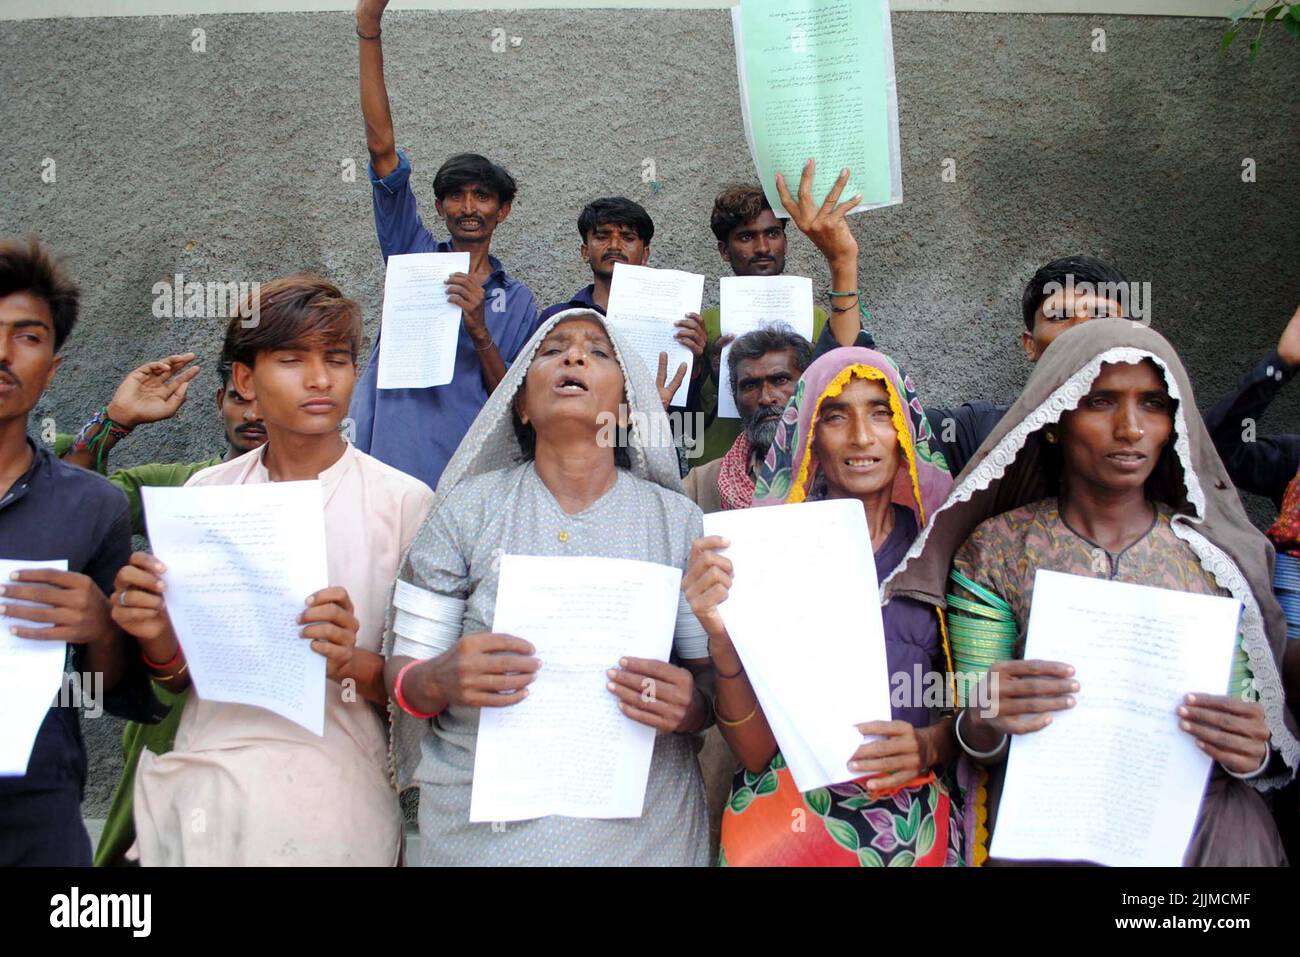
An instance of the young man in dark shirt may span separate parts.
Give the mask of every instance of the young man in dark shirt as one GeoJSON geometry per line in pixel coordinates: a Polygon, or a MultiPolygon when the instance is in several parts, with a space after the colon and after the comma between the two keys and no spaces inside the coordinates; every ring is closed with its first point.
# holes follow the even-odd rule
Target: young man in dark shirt
{"type": "MultiPolygon", "coordinates": [[[[552,305],[543,310],[539,322],[544,323],[559,312],[574,308],[593,309],[603,315],[607,311],[615,264],[619,262],[640,266],[648,264],[654,231],[654,221],[641,205],[624,197],[603,197],[589,202],[580,213],[577,225],[582,241],[580,254],[592,271],[593,282],[575,293],[569,301],[552,305]]],[[[705,329],[699,313],[689,313],[676,323],[678,330],[674,337],[695,356],[685,409],[692,413],[699,410],[700,386],[704,364],[701,360],[705,347],[705,329]]],[[[686,372],[685,363],[679,365],[671,380],[667,380],[667,353],[661,353],[661,365],[657,381],[661,394],[674,395],[686,372]]]]}
{"type": "MultiPolygon", "coordinates": [[[[143,667],[130,642],[111,620],[107,598],[117,571],[131,556],[130,513],[125,496],[99,475],[61,461],[27,435],[29,415],[52,380],[62,359],[57,353],[77,320],[78,292],[43,246],[35,242],[0,242],[0,559],[23,561],[67,560],[67,570],[22,569],[0,585],[0,614],[18,622],[6,639],[67,643],[72,672],[92,676],[81,685],[104,690],[103,708],[115,714],[138,720],[156,720],[160,716],[143,667]],[[13,605],[14,599],[37,604],[13,605]]],[[[0,865],[89,865],[92,848],[79,811],[87,769],[76,704],[61,693],[38,731],[24,776],[0,778],[0,865]]]]}

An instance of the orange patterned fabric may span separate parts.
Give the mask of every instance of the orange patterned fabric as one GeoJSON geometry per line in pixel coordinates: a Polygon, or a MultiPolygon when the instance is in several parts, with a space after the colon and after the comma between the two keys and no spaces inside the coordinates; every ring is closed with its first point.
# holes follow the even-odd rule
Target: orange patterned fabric
{"type": "Polygon", "coordinates": [[[1276,520],[1266,533],[1278,551],[1300,557],[1300,472],[1286,488],[1280,512],[1276,520]]]}
{"type": "Polygon", "coordinates": [[[949,784],[929,772],[890,793],[872,794],[865,789],[866,778],[800,793],[779,752],[762,775],[738,769],[728,804],[723,811],[720,866],[823,866],[928,867],[961,866],[964,862],[962,828],[954,821],[949,784]]]}

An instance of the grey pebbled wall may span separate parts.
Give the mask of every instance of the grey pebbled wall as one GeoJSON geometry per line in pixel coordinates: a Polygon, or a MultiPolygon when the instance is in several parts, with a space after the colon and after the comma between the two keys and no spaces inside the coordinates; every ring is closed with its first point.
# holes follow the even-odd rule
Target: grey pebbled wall
{"type": "MultiPolygon", "coordinates": [[[[1298,46],[1275,31],[1256,64],[1217,52],[1221,21],[1166,18],[900,13],[893,18],[902,138],[905,203],[854,218],[877,339],[914,373],[927,402],[1014,398],[1028,370],[1017,349],[1019,291],[1036,265],[1070,251],[1102,254],[1154,288],[1154,325],[1180,347],[1204,408],[1272,344],[1300,297],[1295,250],[1300,221],[1298,46]],[[1106,29],[1108,53],[1090,52],[1092,28],[1106,29]],[[1241,183],[1244,157],[1257,160],[1258,182],[1241,183]],[[946,157],[957,160],[957,182],[940,181],[946,157]]],[[[167,353],[196,350],[208,371],[175,421],[141,429],[115,455],[116,464],[204,459],[220,447],[221,435],[210,405],[220,321],[152,318],[152,285],[178,271],[195,280],[254,280],[301,269],[323,271],[364,304],[369,334],[379,322],[383,270],[372,226],[351,14],[279,15],[0,22],[0,236],[33,231],[65,253],[85,292],[84,318],[65,349],[63,368],[35,415],[73,431],[132,366],[167,353]],[[206,31],[207,53],[189,48],[194,28],[206,31]],[[55,184],[40,180],[46,157],[57,161],[55,184]],[[343,182],[341,161],[357,162],[357,181],[343,182]]],[[[740,123],[730,25],[726,11],[390,13],[385,21],[385,53],[398,141],[414,159],[416,191],[432,219],[432,172],[452,151],[475,150],[499,159],[518,177],[522,192],[494,250],[547,304],[588,282],[577,252],[576,213],[589,197],[621,192],[645,204],[658,224],[652,264],[716,274],[721,266],[707,224],[712,198],[723,183],[753,177],[740,123]],[[490,51],[495,26],[523,39],[520,47],[490,51]],[[644,158],[655,159],[659,192],[640,181],[644,158]]],[[[117,721],[84,722],[93,764],[84,813],[102,817],[119,769],[117,721]]],[[[812,275],[824,292],[828,273],[806,240],[792,239],[789,271],[812,275]]],[[[1300,389],[1293,389],[1265,420],[1264,428],[1295,430],[1300,389]]]]}

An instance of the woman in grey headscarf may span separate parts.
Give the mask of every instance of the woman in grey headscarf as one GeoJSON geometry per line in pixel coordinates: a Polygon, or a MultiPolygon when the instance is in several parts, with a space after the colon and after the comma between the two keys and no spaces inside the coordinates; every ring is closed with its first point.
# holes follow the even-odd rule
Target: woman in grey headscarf
{"type": "Polygon", "coordinates": [[[543,818],[510,823],[503,828],[468,821],[480,707],[511,707],[522,699],[540,664],[527,640],[491,633],[500,555],[585,556],[646,560],[685,569],[693,540],[702,534],[702,512],[681,493],[676,453],[657,391],[647,371],[597,313],[577,308],[557,314],[537,331],[486,404],[443,474],[431,513],[402,564],[398,579],[419,591],[397,595],[386,635],[387,675],[394,718],[394,760],[399,790],[418,785],[422,863],[429,866],[450,864],[699,865],[707,864],[708,828],[694,735],[712,719],[708,698],[695,679],[709,671],[706,636],[685,601],[680,599],[672,664],[629,657],[609,673],[609,689],[626,716],[658,730],[642,816],[631,819],[543,818]],[[653,679],[655,695],[642,695],[645,679],[653,679]]]}
{"type": "MultiPolygon", "coordinates": [[[[1279,661],[1286,634],[1284,617],[1271,591],[1272,547],[1249,521],[1196,408],[1187,374],[1170,344],[1156,332],[1124,320],[1088,322],[1062,334],[1042,356],[1021,396],[957,478],[951,493],[884,587],[886,598],[903,594],[944,607],[956,660],[997,659],[996,717],[968,708],[960,713],[956,736],[971,760],[966,767],[978,781],[975,813],[967,815],[975,864],[987,856],[987,838],[995,828],[1009,735],[1035,733],[1088,689],[1075,682],[1068,662],[1023,661],[1023,649],[1035,574],[1038,568],[1189,592],[1232,596],[1242,603],[1237,660],[1230,688],[1191,688],[1177,711],[1179,726],[1214,760],[1185,865],[1280,864],[1285,857],[1261,793],[1294,777],[1300,749],[1281,685],[1279,661]]],[[[1114,814],[1142,795],[1114,794],[1114,814]]]]}

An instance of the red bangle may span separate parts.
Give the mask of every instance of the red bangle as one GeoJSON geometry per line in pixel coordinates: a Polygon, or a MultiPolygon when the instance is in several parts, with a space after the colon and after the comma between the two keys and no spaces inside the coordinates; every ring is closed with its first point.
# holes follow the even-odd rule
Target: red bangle
{"type": "Polygon", "coordinates": [[[157,671],[166,669],[174,665],[181,655],[181,649],[178,643],[177,649],[172,658],[163,663],[158,663],[151,660],[142,650],[141,657],[145,665],[152,670],[157,671]]]}
{"type": "Polygon", "coordinates": [[[420,712],[411,707],[402,694],[402,681],[407,672],[413,667],[423,662],[417,660],[412,660],[399,671],[394,683],[394,698],[399,707],[410,716],[423,720],[433,719],[444,710],[441,708],[433,712],[420,712]]]}

